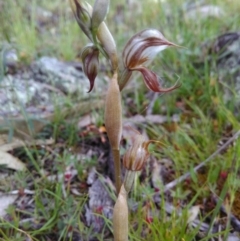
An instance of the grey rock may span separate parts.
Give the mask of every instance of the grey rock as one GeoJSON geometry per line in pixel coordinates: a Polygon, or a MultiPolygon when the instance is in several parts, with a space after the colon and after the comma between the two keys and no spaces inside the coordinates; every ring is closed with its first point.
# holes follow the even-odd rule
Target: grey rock
{"type": "Polygon", "coordinates": [[[113,207],[114,203],[112,197],[110,196],[110,192],[109,188],[114,186],[113,185],[110,180],[102,177],[98,177],[93,183],[89,189],[89,200],[88,205],[85,205],[85,214],[87,225],[92,227],[94,231],[95,232],[99,232],[103,230],[107,231],[107,227],[105,225],[105,218],[110,219],[112,219],[113,211],[113,207]]]}
{"type": "Polygon", "coordinates": [[[230,33],[225,33],[210,40],[205,41],[199,49],[199,52],[192,55],[198,56],[197,59],[199,59],[195,62],[196,66],[202,67],[204,62],[207,60],[209,64],[210,68],[210,72],[211,76],[217,77],[219,84],[219,89],[222,94],[223,98],[223,102],[237,115],[239,115],[240,105],[240,32],[228,32],[230,33]]]}
{"type": "MultiPolygon", "coordinates": [[[[63,104],[67,97],[70,95],[76,94],[82,98],[87,97],[87,93],[89,86],[89,82],[82,71],[81,64],[74,64],[57,60],[56,58],[47,57],[43,57],[37,60],[24,70],[19,70],[14,74],[8,74],[3,77],[0,82],[0,114],[3,116],[12,116],[26,112],[32,114],[41,113],[42,109],[48,108],[57,104],[63,104]]],[[[17,59],[14,54],[14,59],[17,59]]]]}
{"type": "Polygon", "coordinates": [[[233,32],[231,33],[227,33],[220,36],[214,41],[213,46],[211,50],[211,53],[214,57],[216,61],[216,66],[219,80],[223,87],[224,93],[224,99],[225,103],[234,101],[236,107],[240,107],[240,32],[233,32]]]}
{"type": "Polygon", "coordinates": [[[185,14],[185,18],[191,20],[196,19],[196,17],[198,17],[202,19],[205,19],[210,17],[214,17],[218,18],[223,17],[225,13],[223,9],[220,6],[208,4],[205,0],[200,0],[196,1],[190,1],[186,2],[183,6],[183,10],[185,14]]]}
{"type": "Polygon", "coordinates": [[[10,50],[6,51],[4,58],[5,56],[5,65],[8,66],[14,66],[18,63],[19,59],[18,58],[17,51],[14,49],[8,49],[10,50]]]}
{"type": "Polygon", "coordinates": [[[61,90],[66,93],[74,93],[78,92],[78,91],[83,93],[88,91],[88,89],[87,85],[88,81],[85,76],[83,72],[78,70],[69,64],[58,60],[56,58],[48,57],[47,56],[41,58],[32,64],[31,68],[37,73],[42,75],[46,77],[41,79],[46,83],[57,87],[61,90]],[[82,85],[85,81],[86,85],[82,85]]]}
{"type": "Polygon", "coordinates": [[[233,234],[229,234],[227,238],[227,241],[240,241],[240,238],[238,234],[234,233],[233,234]]]}

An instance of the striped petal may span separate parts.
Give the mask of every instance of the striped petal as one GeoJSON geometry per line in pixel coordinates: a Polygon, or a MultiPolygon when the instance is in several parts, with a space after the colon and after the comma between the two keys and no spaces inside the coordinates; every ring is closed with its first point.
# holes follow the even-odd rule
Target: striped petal
{"type": "Polygon", "coordinates": [[[131,70],[132,69],[139,66],[144,64],[145,65],[152,61],[155,56],[161,51],[165,49],[169,46],[178,46],[173,43],[169,41],[165,38],[161,32],[155,29],[146,29],[133,36],[127,43],[123,51],[123,62],[126,68],[131,70]]]}
{"type": "Polygon", "coordinates": [[[83,63],[83,69],[85,74],[88,78],[90,82],[90,88],[88,92],[91,92],[94,86],[95,79],[98,73],[99,61],[99,51],[94,45],[90,44],[83,49],[81,56],[83,63]]]}

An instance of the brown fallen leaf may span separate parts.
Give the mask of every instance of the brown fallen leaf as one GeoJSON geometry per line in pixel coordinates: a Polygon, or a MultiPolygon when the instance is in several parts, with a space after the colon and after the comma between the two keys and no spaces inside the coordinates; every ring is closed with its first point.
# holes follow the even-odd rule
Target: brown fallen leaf
{"type": "Polygon", "coordinates": [[[18,138],[14,137],[12,137],[10,143],[8,140],[8,136],[3,134],[4,135],[0,135],[0,151],[1,151],[5,152],[10,151],[16,148],[30,146],[52,145],[55,142],[54,139],[51,138],[47,140],[38,140],[24,141],[18,138]]]}
{"type": "Polygon", "coordinates": [[[6,152],[0,150],[0,165],[4,165],[8,168],[15,170],[17,170],[21,171],[25,169],[26,167],[24,163],[22,162],[17,158],[6,152]]]}

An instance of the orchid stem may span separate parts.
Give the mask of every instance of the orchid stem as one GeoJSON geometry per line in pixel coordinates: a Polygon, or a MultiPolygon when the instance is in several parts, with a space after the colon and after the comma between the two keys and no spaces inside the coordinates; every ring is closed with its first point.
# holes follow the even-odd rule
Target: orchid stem
{"type": "Polygon", "coordinates": [[[123,72],[122,70],[118,79],[119,88],[121,92],[122,90],[128,82],[132,74],[133,73],[126,68],[124,68],[123,72]]]}
{"type": "Polygon", "coordinates": [[[114,162],[115,178],[115,184],[117,192],[117,196],[119,192],[121,187],[121,169],[120,154],[120,150],[118,149],[112,149],[113,156],[114,162]]]}

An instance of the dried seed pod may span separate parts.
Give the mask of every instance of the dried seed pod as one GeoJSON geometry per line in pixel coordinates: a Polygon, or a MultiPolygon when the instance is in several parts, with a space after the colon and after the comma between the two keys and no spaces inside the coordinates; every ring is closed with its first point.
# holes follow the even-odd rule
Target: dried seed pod
{"type": "Polygon", "coordinates": [[[121,98],[121,94],[119,88],[119,86],[117,80],[117,73],[115,73],[109,83],[109,86],[106,97],[105,114],[105,124],[109,141],[113,150],[119,150],[119,147],[122,134],[122,113],[121,98]]]}
{"type": "Polygon", "coordinates": [[[127,197],[127,193],[124,187],[124,185],[122,185],[115,205],[113,211],[113,227],[114,241],[128,241],[128,212],[127,197]]]}

